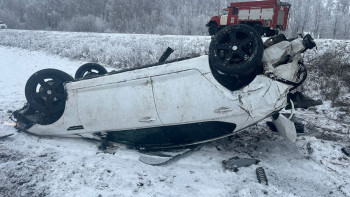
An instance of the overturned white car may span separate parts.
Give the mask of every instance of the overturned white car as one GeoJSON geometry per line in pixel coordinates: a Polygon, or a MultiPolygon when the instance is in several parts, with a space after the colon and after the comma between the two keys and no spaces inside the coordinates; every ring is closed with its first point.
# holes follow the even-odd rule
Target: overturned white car
{"type": "Polygon", "coordinates": [[[181,147],[205,142],[229,136],[266,118],[276,114],[290,103],[290,91],[302,83],[306,76],[306,70],[301,61],[301,53],[316,46],[311,37],[299,38],[292,40],[281,39],[277,37],[266,42],[265,47],[258,33],[250,27],[245,25],[235,25],[223,29],[214,36],[210,45],[209,55],[190,59],[145,66],[141,68],[121,71],[113,71],[109,73],[102,67],[96,64],[86,64],[79,69],[76,75],[76,79],[61,71],[53,69],[47,69],[39,71],[31,76],[26,84],[25,93],[28,104],[14,113],[17,123],[16,128],[33,134],[47,136],[76,136],[96,138],[105,137],[109,140],[126,144],[137,148],[148,149],[181,147]]]}

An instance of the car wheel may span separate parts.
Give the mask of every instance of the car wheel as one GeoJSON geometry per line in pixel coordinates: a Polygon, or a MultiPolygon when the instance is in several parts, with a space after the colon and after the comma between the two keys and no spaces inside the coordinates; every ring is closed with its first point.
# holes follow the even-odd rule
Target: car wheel
{"type": "Polygon", "coordinates": [[[238,76],[238,75],[231,76],[224,73],[219,72],[219,71],[211,66],[210,67],[211,71],[215,79],[223,86],[227,89],[233,91],[239,90],[252,82],[259,73],[260,75],[263,71],[261,70],[254,73],[243,75],[238,76]]]}
{"type": "Polygon", "coordinates": [[[263,54],[263,43],[261,38],[259,34],[251,27],[247,25],[239,24],[237,25],[229,26],[219,31],[213,38],[210,44],[209,51],[209,62],[210,66],[227,75],[235,76],[248,75],[255,73],[257,70],[261,70],[262,66],[261,62],[263,54]]]}
{"type": "Polygon", "coordinates": [[[213,36],[214,35],[219,31],[219,29],[216,23],[211,23],[209,26],[208,32],[209,30],[209,35],[213,36]]]}
{"type": "Polygon", "coordinates": [[[75,74],[75,79],[86,78],[96,77],[97,76],[107,74],[107,71],[103,66],[96,63],[87,63],[78,68],[78,69],[75,74]]]}
{"type": "Polygon", "coordinates": [[[25,95],[30,107],[40,112],[46,113],[48,114],[57,112],[64,109],[65,104],[67,97],[64,86],[64,82],[75,81],[72,77],[66,73],[62,71],[54,69],[45,69],[37,72],[32,75],[28,80],[25,87],[25,95]]]}

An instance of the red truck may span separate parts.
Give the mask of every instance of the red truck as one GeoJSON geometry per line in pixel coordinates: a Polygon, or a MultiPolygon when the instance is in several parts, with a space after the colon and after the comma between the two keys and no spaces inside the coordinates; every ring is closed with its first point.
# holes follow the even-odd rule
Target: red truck
{"type": "Polygon", "coordinates": [[[210,21],[207,24],[208,30],[210,35],[215,35],[218,31],[224,27],[231,25],[240,24],[245,24],[251,26],[256,29],[259,34],[264,35],[268,37],[273,36],[278,34],[278,31],[282,30],[282,31],[286,30],[288,21],[289,11],[291,4],[283,2],[279,0],[270,0],[266,1],[259,1],[245,2],[231,3],[229,7],[225,9],[222,15],[212,17],[210,21]]]}

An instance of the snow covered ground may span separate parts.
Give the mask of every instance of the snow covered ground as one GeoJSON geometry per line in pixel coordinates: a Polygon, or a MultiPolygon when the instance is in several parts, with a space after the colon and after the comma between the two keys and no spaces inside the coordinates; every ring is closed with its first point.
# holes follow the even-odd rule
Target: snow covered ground
{"type": "Polygon", "coordinates": [[[206,144],[199,149],[181,158],[163,166],[149,166],[138,161],[139,153],[120,145],[118,150],[113,154],[103,153],[97,149],[98,142],[89,140],[79,139],[44,138],[17,132],[12,126],[8,126],[11,111],[22,107],[25,102],[24,89],[25,84],[30,75],[39,70],[50,67],[59,69],[73,75],[78,67],[85,62],[48,54],[49,50],[41,52],[1,46],[0,51],[1,68],[0,77],[0,136],[8,134],[15,135],[0,141],[0,196],[104,196],[257,196],[350,196],[350,158],[345,156],[340,150],[342,146],[350,145],[350,123],[332,118],[328,114],[336,114],[336,109],[330,108],[329,102],[312,110],[301,110],[297,112],[298,117],[303,118],[309,134],[298,137],[297,143],[286,143],[280,136],[270,131],[263,122],[229,138],[206,144]],[[261,160],[260,164],[240,169],[237,173],[223,170],[221,161],[235,156],[252,157],[261,160]],[[259,166],[264,167],[269,181],[269,186],[259,184],[254,171],[259,166]]]}
{"type": "Polygon", "coordinates": [[[161,35],[122,34],[94,33],[63,32],[45,31],[11,30],[2,30],[0,33],[0,45],[6,46],[17,47],[30,50],[42,51],[73,59],[80,59],[86,61],[95,61],[118,68],[136,67],[142,65],[156,63],[164,51],[169,47],[173,48],[175,51],[169,59],[180,58],[190,56],[190,57],[205,53],[209,49],[210,36],[183,36],[161,35]]]}

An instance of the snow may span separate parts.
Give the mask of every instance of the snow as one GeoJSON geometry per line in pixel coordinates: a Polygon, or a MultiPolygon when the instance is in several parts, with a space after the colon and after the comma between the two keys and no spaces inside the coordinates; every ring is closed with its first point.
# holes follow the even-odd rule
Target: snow
{"type": "Polygon", "coordinates": [[[203,55],[209,48],[210,36],[183,36],[161,35],[120,34],[96,33],[59,32],[49,31],[8,30],[3,30],[0,35],[0,45],[16,47],[32,50],[48,52],[59,56],[96,62],[112,66],[116,68],[121,68],[134,67],[143,65],[156,63],[159,59],[168,46],[176,50],[168,59],[180,58],[190,56],[203,55]]]}
{"type": "Polygon", "coordinates": [[[265,125],[264,121],[232,137],[205,144],[195,151],[164,166],[151,166],[144,164],[137,159],[141,154],[120,144],[114,155],[102,152],[97,149],[98,142],[84,139],[40,137],[18,132],[12,127],[3,123],[11,123],[9,118],[10,112],[23,106],[25,102],[24,89],[26,81],[30,75],[41,69],[48,68],[56,68],[73,75],[78,67],[85,62],[48,54],[49,50],[45,48],[41,52],[0,46],[0,58],[2,62],[0,76],[0,136],[13,133],[15,135],[0,141],[0,196],[143,196],[338,196],[350,197],[350,158],[345,156],[340,149],[345,146],[350,144],[349,129],[350,124],[327,116],[334,111],[327,102],[323,105],[312,110],[297,110],[297,116],[303,118],[309,133],[298,137],[296,143],[290,143],[283,141],[282,137],[270,131],[265,125]],[[251,157],[261,160],[260,164],[240,169],[237,173],[223,170],[221,161],[235,156],[244,157],[251,157]],[[254,171],[259,166],[264,167],[269,181],[269,186],[259,184],[254,171]]]}

